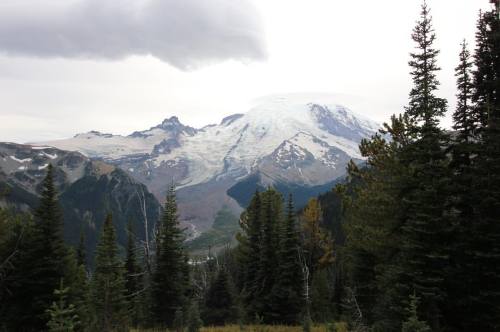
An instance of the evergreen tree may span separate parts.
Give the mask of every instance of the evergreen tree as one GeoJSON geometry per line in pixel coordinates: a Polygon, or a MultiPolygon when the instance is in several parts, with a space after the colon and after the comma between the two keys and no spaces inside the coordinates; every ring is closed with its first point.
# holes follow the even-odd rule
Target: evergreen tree
{"type": "Polygon", "coordinates": [[[75,307],[80,323],[78,330],[84,330],[84,327],[90,326],[92,318],[90,295],[89,273],[87,269],[87,258],[85,244],[85,238],[83,230],[80,235],[80,240],[76,252],[71,248],[65,264],[66,266],[66,280],[69,287],[68,299],[75,307]]]}
{"type": "Polygon", "coordinates": [[[476,32],[476,47],[474,57],[474,61],[475,69],[473,73],[473,83],[474,87],[473,92],[472,99],[475,109],[475,119],[479,129],[485,128],[492,108],[492,104],[495,98],[495,70],[494,39],[492,36],[496,28],[494,21],[498,20],[495,16],[495,12],[480,12],[476,32]]]}
{"type": "Polygon", "coordinates": [[[203,322],[200,317],[199,306],[197,301],[193,300],[189,308],[187,315],[187,328],[188,332],[199,332],[199,331],[203,324],[203,322]]]}
{"type": "MultiPolygon", "coordinates": [[[[369,140],[363,140],[360,145],[360,151],[366,159],[366,167],[360,168],[352,162],[348,165],[349,183],[336,186],[336,192],[341,195],[345,221],[343,227],[347,238],[342,254],[342,261],[337,264],[337,268],[341,267],[346,276],[341,286],[356,292],[356,302],[362,312],[365,321],[372,324],[382,331],[398,331],[404,315],[404,306],[400,301],[399,295],[401,286],[398,281],[401,273],[401,228],[402,210],[400,196],[403,179],[407,176],[408,168],[401,163],[399,156],[411,141],[410,123],[407,115],[392,116],[390,124],[384,124],[384,129],[369,140]],[[385,140],[385,136],[390,136],[391,140],[385,140]]],[[[342,291],[344,296],[349,295],[342,291]]],[[[344,307],[339,308],[344,312],[344,307]]]]}
{"type": "Polygon", "coordinates": [[[418,308],[419,298],[414,294],[410,296],[410,302],[408,310],[409,315],[408,320],[403,323],[402,328],[402,332],[430,332],[431,330],[429,326],[423,321],[419,320],[418,315],[418,308]]]}
{"type": "MultiPolygon", "coordinates": [[[[28,299],[23,296],[28,294],[24,289],[26,282],[25,271],[32,266],[26,266],[27,261],[31,262],[26,256],[27,249],[32,245],[32,238],[34,230],[34,223],[30,215],[17,215],[4,209],[0,209],[0,312],[0,330],[11,331],[19,330],[23,327],[23,323],[19,318],[27,303],[28,299]]],[[[29,325],[26,330],[30,330],[29,325]]]]}
{"type": "Polygon", "coordinates": [[[283,200],[281,194],[272,188],[268,188],[261,196],[262,201],[261,214],[261,238],[260,261],[258,267],[256,278],[257,288],[255,292],[256,306],[258,315],[263,318],[265,322],[272,322],[272,318],[270,314],[272,313],[272,293],[273,287],[278,277],[277,271],[278,263],[277,251],[279,247],[278,226],[282,223],[283,217],[283,200]]]}
{"type": "Polygon", "coordinates": [[[66,258],[64,262],[65,268],[65,277],[64,281],[67,286],[68,284],[67,301],[74,306],[75,312],[79,319],[80,324],[77,329],[78,331],[83,330],[83,327],[89,326],[91,318],[90,307],[90,300],[88,275],[84,266],[77,263],[77,258],[74,249],[70,247],[66,258]]]}
{"type": "Polygon", "coordinates": [[[262,223],[261,196],[260,192],[256,192],[253,197],[247,209],[242,214],[240,220],[242,220],[241,226],[243,230],[244,234],[238,234],[237,238],[239,243],[238,250],[238,260],[241,267],[240,272],[240,277],[241,281],[240,285],[249,316],[254,317],[258,309],[258,300],[257,293],[259,286],[257,281],[258,271],[260,265],[262,236],[261,227],[262,223]]]}
{"type": "Polygon", "coordinates": [[[12,328],[28,330],[43,330],[50,318],[46,311],[56,299],[53,290],[59,286],[59,281],[65,277],[65,261],[67,254],[67,249],[64,243],[62,233],[62,217],[58,202],[57,193],[54,182],[54,168],[50,164],[47,169],[47,174],[42,183],[41,198],[38,206],[34,213],[34,223],[32,232],[26,238],[26,246],[18,261],[19,277],[13,285],[12,291],[15,292],[15,302],[11,311],[16,315],[12,323],[17,322],[22,325],[12,328]]]}
{"type": "Polygon", "coordinates": [[[57,302],[53,302],[51,307],[47,311],[50,316],[50,321],[46,324],[50,332],[70,332],[75,331],[79,323],[79,318],[76,312],[75,306],[72,304],[68,304],[66,298],[69,291],[69,287],[64,287],[62,278],[61,280],[59,288],[54,290],[54,295],[58,298],[57,302]]]}
{"type": "Polygon", "coordinates": [[[452,159],[450,166],[456,187],[453,193],[454,199],[452,205],[458,212],[458,217],[462,224],[467,221],[471,220],[473,214],[471,196],[472,183],[475,176],[475,172],[473,162],[473,157],[477,152],[478,129],[474,114],[474,108],[472,102],[472,93],[473,89],[472,80],[472,68],[473,64],[465,41],[464,40],[459,57],[460,61],[458,66],[455,70],[457,79],[457,106],[453,116],[453,128],[456,132],[451,145],[452,159]]]}
{"type": "MultiPolygon", "coordinates": [[[[459,64],[455,69],[455,75],[457,79],[457,105],[453,117],[454,122],[453,127],[457,134],[455,142],[464,143],[471,142],[476,133],[477,127],[473,114],[472,93],[473,93],[472,70],[473,64],[471,59],[471,55],[467,47],[465,39],[461,45],[461,51],[459,55],[459,64]]],[[[466,164],[471,161],[467,154],[462,164],[466,164]]]]}
{"type": "Polygon", "coordinates": [[[314,276],[311,283],[311,317],[314,322],[321,323],[326,323],[333,320],[332,305],[332,293],[331,271],[328,269],[324,269],[316,272],[314,276]]]}
{"type": "Polygon", "coordinates": [[[469,264],[467,268],[471,269],[472,278],[468,282],[468,302],[470,318],[467,322],[469,326],[482,331],[496,331],[500,326],[500,311],[499,307],[500,299],[500,224],[497,219],[500,214],[500,66],[500,25],[497,9],[481,14],[478,25],[477,46],[475,57],[474,88],[475,113],[481,121],[480,142],[477,152],[477,172],[473,187],[473,191],[477,197],[474,221],[470,230],[469,264]]]}
{"type": "Polygon", "coordinates": [[[292,196],[290,194],[287,206],[286,217],[283,221],[278,234],[279,238],[277,278],[272,290],[272,296],[271,300],[272,306],[270,314],[273,322],[285,324],[293,324],[299,322],[301,312],[303,307],[302,292],[302,275],[298,252],[300,244],[292,196]]]}
{"type": "Polygon", "coordinates": [[[172,326],[174,331],[179,332],[183,332],[184,328],[184,315],[183,311],[181,307],[180,307],[176,309],[172,326]]]}
{"type": "Polygon", "coordinates": [[[152,290],[154,319],[157,323],[168,326],[172,326],[176,311],[185,307],[186,303],[186,293],[187,287],[186,282],[188,269],[183,244],[184,238],[183,233],[179,226],[177,211],[177,206],[174,186],[170,186],[166,199],[163,217],[158,227],[158,234],[156,240],[156,267],[153,276],[152,290]]]}
{"type": "Polygon", "coordinates": [[[228,324],[235,324],[238,320],[238,307],[230,277],[225,268],[222,268],[215,279],[207,292],[203,314],[203,320],[205,324],[215,326],[222,326],[228,324]]]}
{"type": "Polygon", "coordinates": [[[461,330],[466,328],[464,324],[468,319],[463,317],[470,316],[468,303],[470,287],[469,283],[474,277],[475,271],[471,270],[474,258],[471,256],[469,248],[474,220],[474,207],[477,203],[478,197],[475,192],[473,185],[478,173],[476,157],[478,153],[479,131],[475,107],[472,102],[473,85],[472,78],[472,63],[470,54],[464,40],[459,57],[459,64],[455,69],[457,80],[457,106],[453,116],[455,132],[451,144],[451,155],[450,170],[453,183],[449,197],[449,213],[453,220],[453,229],[452,236],[453,240],[450,244],[450,271],[453,277],[447,279],[446,291],[448,296],[445,306],[445,324],[461,330]]]}
{"type": "MultiPolygon", "coordinates": [[[[416,44],[417,51],[411,54],[410,68],[414,85],[410,93],[410,100],[406,112],[412,122],[410,130],[414,136],[414,141],[409,144],[401,157],[410,170],[409,175],[404,181],[403,196],[402,195],[404,213],[403,220],[403,271],[401,285],[407,288],[407,294],[413,287],[422,297],[422,306],[424,316],[435,330],[439,328],[442,313],[440,308],[445,301],[444,284],[446,278],[451,277],[449,269],[449,254],[451,222],[446,214],[450,179],[447,166],[448,160],[446,155],[447,137],[439,125],[439,120],[446,110],[446,101],[434,95],[439,84],[435,73],[440,69],[437,65],[437,56],[439,51],[433,48],[435,37],[428,8],[424,1],[420,18],[414,30],[412,37],[416,44]]],[[[401,298],[402,302],[408,296],[403,293],[401,298]]]]}
{"type": "Polygon", "coordinates": [[[464,40],[459,58],[459,66],[455,69],[457,80],[457,107],[453,115],[455,134],[451,144],[451,157],[450,167],[452,174],[453,184],[450,196],[450,214],[453,219],[453,242],[451,243],[450,270],[453,276],[447,280],[447,292],[448,298],[446,302],[445,324],[458,330],[470,330],[475,324],[470,325],[471,309],[470,304],[473,280],[475,280],[477,271],[474,270],[475,258],[471,250],[471,245],[474,237],[475,213],[476,207],[480,198],[474,184],[480,172],[478,168],[477,156],[480,152],[481,123],[477,114],[477,109],[472,101],[474,89],[471,57],[464,40]]]}
{"type": "Polygon", "coordinates": [[[104,331],[109,331],[125,329],[128,323],[127,310],[128,305],[125,296],[125,281],[123,277],[123,266],[120,260],[116,240],[116,236],[111,215],[107,215],[103,228],[96,250],[95,260],[96,264],[94,274],[91,283],[91,298],[95,320],[95,328],[104,331]]]}
{"type": "Polygon", "coordinates": [[[406,112],[415,124],[415,129],[421,139],[437,132],[439,119],[446,111],[446,100],[436,97],[434,94],[439,85],[436,74],[440,69],[437,64],[437,56],[440,51],[432,47],[436,38],[432,25],[432,19],[426,3],[422,5],[421,16],[413,31],[412,38],[416,45],[416,52],[410,54],[412,59],[408,62],[412,70],[411,73],[414,86],[411,90],[409,96],[410,100],[406,112]]]}
{"type": "Polygon", "coordinates": [[[364,321],[373,324],[375,328],[385,331],[399,331],[410,290],[416,289],[422,296],[422,314],[437,330],[442,320],[443,304],[446,300],[445,286],[452,276],[450,265],[450,248],[453,241],[453,216],[450,212],[450,174],[447,155],[448,137],[439,126],[439,120],[446,110],[446,101],[434,95],[440,82],[436,79],[438,50],[433,47],[435,36],[427,6],[424,1],[420,18],[414,30],[412,37],[416,44],[416,52],[411,54],[410,66],[414,85],[410,93],[409,106],[401,117],[392,117],[390,125],[386,125],[381,134],[390,135],[391,141],[387,142],[382,135],[377,135],[361,143],[360,150],[367,159],[368,168],[360,169],[352,163],[348,166],[352,187],[340,186],[338,191],[343,195],[347,221],[345,226],[347,247],[345,254],[349,276],[347,283],[356,293],[356,302],[363,315],[364,321]]]}
{"type": "Polygon", "coordinates": [[[79,244],[78,245],[76,254],[77,256],[77,264],[86,267],[87,265],[87,261],[85,243],[85,235],[83,231],[83,229],[80,234],[79,244]]]}
{"type": "Polygon", "coordinates": [[[140,310],[140,303],[141,273],[137,260],[136,254],[137,250],[136,246],[135,237],[132,227],[132,223],[130,221],[127,226],[127,231],[128,237],[126,250],[125,267],[125,281],[126,295],[129,305],[129,312],[132,324],[136,326],[139,322],[140,310]]]}

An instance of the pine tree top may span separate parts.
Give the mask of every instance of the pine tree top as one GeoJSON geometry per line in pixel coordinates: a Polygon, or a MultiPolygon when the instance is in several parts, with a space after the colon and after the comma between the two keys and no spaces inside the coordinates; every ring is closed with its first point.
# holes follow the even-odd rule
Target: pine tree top
{"type": "Polygon", "coordinates": [[[434,95],[439,85],[436,74],[440,69],[437,63],[437,56],[440,52],[433,47],[436,37],[432,24],[432,17],[425,1],[423,2],[420,18],[417,22],[412,34],[412,38],[416,45],[416,50],[410,54],[411,58],[409,62],[411,69],[411,74],[414,85],[410,93],[410,100],[407,109],[408,114],[416,126],[421,126],[429,128],[436,128],[439,123],[439,117],[443,116],[446,111],[447,101],[434,95]]]}
{"type": "Polygon", "coordinates": [[[112,219],[112,215],[108,214],[103,225],[102,231],[96,250],[96,275],[99,270],[107,271],[111,268],[121,268],[121,264],[118,255],[118,248],[116,242],[116,234],[112,219]]]}
{"type": "Polygon", "coordinates": [[[457,105],[453,117],[454,123],[453,128],[459,132],[460,140],[467,141],[475,134],[476,126],[475,120],[473,117],[473,109],[471,100],[473,91],[472,78],[472,69],[473,65],[470,52],[466,41],[464,40],[461,45],[461,50],[459,56],[459,63],[455,70],[455,75],[457,79],[457,105]]]}

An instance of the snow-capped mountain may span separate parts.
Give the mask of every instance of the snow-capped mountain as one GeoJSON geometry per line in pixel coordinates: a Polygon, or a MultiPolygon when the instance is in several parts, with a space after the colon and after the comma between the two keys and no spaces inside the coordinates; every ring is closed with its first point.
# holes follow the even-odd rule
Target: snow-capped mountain
{"type": "Polygon", "coordinates": [[[155,196],[150,193],[147,188],[118,167],[96,160],[92,160],[78,152],[67,151],[45,146],[37,146],[8,143],[0,143],[0,207],[7,207],[24,211],[30,211],[38,206],[42,187],[42,182],[47,173],[48,164],[54,165],[54,178],[64,219],[64,238],[73,245],[77,245],[80,238],[80,233],[84,231],[89,258],[92,258],[100,230],[107,214],[112,213],[119,243],[124,246],[127,240],[127,222],[133,221],[136,236],[141,239],[145,239],[146,227],[150,232],[160,215],[161,206],[155,196]]]}
{"type": "Polygon", "coordinates": [[[92,158],[100,159],[119,166],[147,186],[158,198],[162,197],[171,180],[178,184],[181,207],[185,207],[184,217],[194,219],[196,223],[206,227],[215,212],[224,204],[237,208],[235,202],[226,195],[227,190],[239,181],[253,174],[264,174],[268,182],[276,181],[305,186],[318,186],[332,181],[345,173],[345,165],[351,158],[361,160],[358,145],[360,140],[373,134],[378,128],[377,124],[354,113],[345,107],[334,103],[331,96],[281,95],[261,99],[246,114],[235,114],[225,118],[218,124],[197,129],[181,124],[177,117],[171,117],[158,126],[126,136],[104,134],[94,131],[68,139],[42,143],[65,150],[78,151],[92,158]]]}

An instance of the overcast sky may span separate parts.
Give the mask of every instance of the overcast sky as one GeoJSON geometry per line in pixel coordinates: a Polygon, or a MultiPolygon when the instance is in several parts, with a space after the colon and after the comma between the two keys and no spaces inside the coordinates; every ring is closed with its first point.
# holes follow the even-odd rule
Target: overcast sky
{"type": "MultiPolygon", "coordinates": [[[[28,142],[70,137],[76,133],[96,130],[118,134],[126,134],[156,125],[165,118],[175,115],[184,123],[196,127],[218,122],[225,116],[246,111],[252,100],[270,94],[304,92],[336,93],[339,102],[359,113],[380,122],[403,110],[411,84],[407,64],[413,45],[409,35],[419,14],[420,0],[96,0],[0,0],[0,141],[28,142]]],[[[489,7],[488,0],[428,0],[438,40],[441,88],[440,95],[450,100],[450,113],[454,107],[455,81],[453,70],[457,62],[460,41],[466,37],[473,49],[475,25],[478,10],[489,7]]]]}

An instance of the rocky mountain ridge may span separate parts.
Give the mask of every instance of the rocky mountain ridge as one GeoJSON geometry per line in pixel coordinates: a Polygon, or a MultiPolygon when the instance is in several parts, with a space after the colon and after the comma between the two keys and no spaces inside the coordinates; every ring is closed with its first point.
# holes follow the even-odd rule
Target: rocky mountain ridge
{"type": "Polygon", "coordinates": [[[330,96],[280,95],[262,99],[246,113],[229,115],[216,125],[209,125],[198,129],[182,124],[177,117],[170,117],[157,126],[125,136],[92,132],[77,135],[71,139],[40,143],[71,151],[78,151],[95,160],[101,160],[119,167],[139,181],[145,184],[158,199],[162,200],[168,185],[173,182],[177,184],[182,218],[204,229],[208,228],[216,213],[224,204],[236,212],[242,207],[226,192],[233,186],[247,177],[257,174],[268,182],[262,185],[277,183],[298,185],[304,187],[314,187],[326,184],[345,174],[345,166],[350,159],[361,161],[358,145],[361,139],[372,135],[379,127],[376,123],[354,113],[344,106],[336,104],[330,96]]]}
{"type": "Polygon", "coordinates": [[[145,240],[146,231],[150,234],[161,213],[161,205],[147,188],[118,167],[98,160],[92,160],[78,152],[66,151],[46,146],[37,146],[8,143],[0,143],[0,206],[7,207],[22,211],[31,212],[37,206],[41,189],[41,183],[45,176],[48,165],[52,164],[54,168],[55,182],[64,219],[64,237],[70,243],[76,246],[80,237],[80,232],[84,233],[88,255],[92,259],[98,236],[107,213],[112,213],[119,244],[126,245],[126,224],[131,221],[138,240],[145,240]]]}

